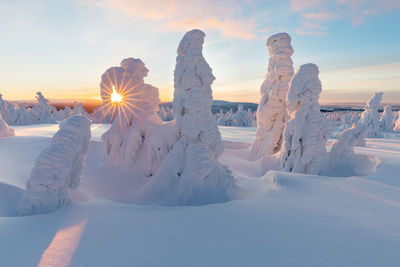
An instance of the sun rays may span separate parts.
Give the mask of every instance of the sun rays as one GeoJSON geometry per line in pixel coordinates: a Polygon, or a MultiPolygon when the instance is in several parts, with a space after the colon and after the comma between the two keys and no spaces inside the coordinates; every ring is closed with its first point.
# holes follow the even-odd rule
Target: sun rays
{"type": "Polygon", "coordinates": [[[136,88],[140,83],[135,82],[135,78],[134,75],[131,75],[126,71],[123,73],[121,79],[118,79],[117,74],[114,70],[110,76],[109,73],[106,73],[107,77],[107,82],[101,82],[105,89],[105,96],[102,96],[103,104],[101,108],[99,109],[103,111],[103,120],[107,115],[111,115],[111,120],[118,119],[120,125],[125,124],[129,124],[134,116],[134,118],[139,118],[138,112],[145,111],[139,104],[146,102],[141,96],[146,93],[142,92],[137,92],[136,88]]]}

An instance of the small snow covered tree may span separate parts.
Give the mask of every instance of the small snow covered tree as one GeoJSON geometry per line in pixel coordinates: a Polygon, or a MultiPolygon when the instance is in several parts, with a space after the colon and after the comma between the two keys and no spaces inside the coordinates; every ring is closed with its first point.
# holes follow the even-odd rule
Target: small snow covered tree
{"type": "Polygon", "coordinates": [[[337,140],[332,147],[331,151],[328,154],[328,166],[330,175],[341,176],[349,176],[354,175],[354,147],[364,143],[368,133],[368,127],[360,123],[361,124],[353,124],[353,126],[340,132],[337,138],[337,140]]]}
{"type": "Polygon", "coordinates": [[[383,94],[383,92],[378,92],[374,94],[374,95],[368,102],[365,108],[365,110],[362,114],[359,122],[369,127],[368,137],[372,138],[381,137],[382,137],[382,134],[380,124],[380,115],[378,110],[383,94]]]}
{"type": "Polygon", "coordinates": [[[157,88],[145,83],[143,78],[147,76],[148,70],[140,59],[128,58],[121,61],[121,67],[113,67],[109,69],[102,75],[101,90],[101,96],[103,100],[103,108],[108,109],[106,113],[113,112],[113,121],[109,130],[103,134],[102,138],[106,146],[106,155],[109,167],[122,163],[131,165],[137,158],[144,142],[152,128],[163,123],[157,113],[159,106],[159,96],[157,88]],[[114,101],[113,96],[116,94],[120,96],[119,101],[114,101]]]}
{"type": "Polygon", "coordinates": [[[394,116],[392,106],[390,105],[386,105],[384,108],[384,110],[382,116],[380,120],[381,129],[384,131],[392,131],[393,129],[393,120],[394,116]]]}
{"type": "Polygon", "coordinates": [[[34,168],[32,170],[30,179],[28,181],[20,206],[20,211],[21,215],[28,215],[52,212],[53,211],[69,204],[70,200],[68,194],[68,189],[75,189],[79,186],[81,177],[85,164],[86,155],[89,149],[90,131],[90,126],[91,122],[85,117],[80,115],[73,115],[61,123],[59,131],[54,135],[50,143],[40,154],[36,160],[34,168]]]}
{"type": "Polygon", "coordinates": [[[0,138],[6,137],[13,136],[15,135],[14,130],[8,126],[8,125],[3,119],[1,113],[0,114],[0,138]]]}
{"type": "Polygon", "coordinates": [[[233,123],[232,126],[247,127],[248,127],[252,126],[252,122],[253,118],[252,113],[247,112],[249,111],[244,111],[243,106],[243,104],[239,104],[238,107],[238,111],[234,114],[232,115],[232,119],[233,123]]]}
{"type": "Polygon", "coordinates": [[[56,121],[54,116],[56,112],[55,108],[49,104],[49,100],[46,99],[41,92],[37,92],[37,94],[36,98],[38,102],[37,117],[36,117],[38,122],[41,123],[55,123],[56,121]]]}
{"type": "Polygon", "coordinates": [[[318,102],[319,96],[322,90],[321,82],[318,77],[319,72],[318,67],[314,64],[310,64],[301,65],[290,82],[289,90],[287,100],[291,118],[286,124],[284,135],[283,150],[281,154],[281,169],[285,171],[291,172],[311,174],[320,174],[324,162],[327,154],[325,145],[327,140],[332,135],[332,125],[320,111],[320,106],[318,102]]]}
{"type": "Polygon", "coordinates": [[[400,131],[400,111],[398,111],[398,117],[396,121],[395,120],[394,129],[396,131],[400,131]]]}
{"type": "Polygon", "coordinates": [[[186,33],[180,43],[177,52],[176,64],[174,74],[174,94],[173,107],[176,120],[176,127],[179,133],[179,140],[168,154],[144,193],[144,197],[150,202],[166,205],[198,205],[210,203],[223,202],[229,200],[231,191],[235,188],[234,180],[229,170],[218,162],[217,158],[223,151],[222,141],[215,118],[211,111],[212,99],[211,85],[215,78],[210,67],[203,57],[202,50],[205,34],[201,31],[196,29],[186,33]]]}
{"type": "Polygon", "coordinates": [[[291,45],[291,37],[286,33],[278,33],[268,38],[267,45],[269,51],[270,57],[268,65],[268,72],[265,79],[260,89],[262,96],[257,111],[257,126],[256,139],[252,147],[251,153],[251,157],[255,160],[267,155],[270,155],[280,151],[283,139],[283,134],[286,122],[288,118],[286,103],[286,99],[289,86],[289,82],[292,77],[294,72],[292,59],[293,49],[291,45]]]}

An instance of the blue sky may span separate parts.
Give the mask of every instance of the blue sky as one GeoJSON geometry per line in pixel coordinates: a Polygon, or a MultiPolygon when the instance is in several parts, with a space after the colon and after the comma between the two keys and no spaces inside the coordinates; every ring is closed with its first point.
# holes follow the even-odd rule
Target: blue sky
{"type": "Polygon", "coordinates": [[[320,67],[320,78],[323,84],[322,102],[330,101],[351,102],[365,101],[374,91],[385,91],[385,102],[400,103],[400,36],[398,28],[400,24],[400,0],[373,1],[369,0],[330,0],[264,1],[250,0],[244,1],[222,0],[218,1],[206,0],[200,1],[104,0],[34,1],[0,0],[0,91],[6,99],[33,99],[36,91],[41,90],[48,98],[65,99],[98,99],[101,74],[111,66],[117,66],[125,57],[137,57],[142,59],[150,71],[145,81],[159,88],[162,100],[171,100],[173,95],[173,74],[177,45],[185,32],[193,28],[202,29],[206,34],[204,54],[217,78],[213,86],[214,98],[236,101],[246,101],[259,102],[259,89],[267,70],[268,55],[265,42],[269,35],[279,32],[288,32],[292,37],[292,45],[295,51],[293,58],[295,67],[311,61],[320,67]]]}

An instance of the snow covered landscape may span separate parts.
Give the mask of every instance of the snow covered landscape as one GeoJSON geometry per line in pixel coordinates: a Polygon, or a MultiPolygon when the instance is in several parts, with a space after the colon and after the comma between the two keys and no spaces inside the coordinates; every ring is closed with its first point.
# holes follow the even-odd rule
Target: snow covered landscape
{"type": "Polygon", "coordinates": [[[177,1],[95,0],[30,3],[7,1],[0,4],[0,18],[5,18],[10,31],[4,34],[8,41],[0,46],[12,52],[0,55],[7,68],[0,67],[0,104],[0,267],[149,266],[400,266],[400,75],[399,38],[379,23],[398,25],[400,4],[393,0],[373,1],[265,1],[177,1]],[[40,36],[45,42],[27,42],[31,35],[40,36]]]}
{"type": "Polygon", "coordinates": [[[0,138],[1,176],[0,191],[0,257],[2,266],[112,266],[142,265],[197,266],[231,266],[266,265],[270,262],[274,265],[325,265],[330,262],[343,266],[396,266],[399,260],[400,230],[400,134],[391,134],[386,138],[368,139],[366,147],[357,148],[355,153],[377,156],[382,162],[375,173],[364,176],[334,177],[294,174],[272,171],[265,174],[259,163],[249,161],[250,147],[255,138],[255,128],[219,127],[225,151],[219,160],[232,170],[236,183],[243,189],[241,195],[231,202],[200,206],[181,206],[167,207],[154,205],[146,206],[134,204],[134,194],[148,182],[148,177],[135,166],[129,174],[102,170],[99,165],[104,147],[100,137],[110,125],[92,124],[92,138],[80,189],[71,192],[72,205],[56,212],[35,216],[19,217],[17,212],[19,203],[36,157],[48,144],[59,126],[43,124],[30,126],[15,126],[16,137],[0,138]]]}

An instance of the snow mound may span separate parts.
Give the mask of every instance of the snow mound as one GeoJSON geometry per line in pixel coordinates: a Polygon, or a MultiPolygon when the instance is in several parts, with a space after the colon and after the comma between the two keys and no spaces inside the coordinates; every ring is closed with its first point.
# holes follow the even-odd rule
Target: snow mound
{"type": "Polygon", "coordinates": [[[379,137],[383,137],[383,135],[381,131],[380,122],[380,115],[378,110],[381,100],[382,100],[383,92],[378,92],[374,94],[374,95],[368,102],[365,108],[365,110],[362,114],[359,122],[369,127],[368,137],[373,138],[379,137]]]}
{"type": "Polygon", "coordinates": [[[81,175],[85,166],[86,155],[89,149],[89,140],[91,135],[90,128],[91,123],[86,117],[79,115],[75,115],[70,117],[61,123],[59,131],[54,135],[50,143],[40,154],[36,160],[34,168],[32,169],[31,176],[27,184],[20,207],[20,215],[28,215],[52,212],[53,211],[69,204],[68,189],[75,189],[79,187],[81,175]]]}
{"type": "Polygon", "coordinates": [[[251,154],[253,159],[258,159],[266,155],[270,155],[280,151],[283,139],[283,135],[285,124],[289,117],[286,105],[286,99],[289,88],[289,82],[292,77],[294,72],[293,67],[293,63],[291,57],[294,51],[291,45],[291,37],[286,33],[278,33],[268,38],[267,45],[269,51],[270,57],[268,65],[268,72],[265,79],[260,89],[262,96],[257,111],[257,124],[258,128],[256,134],[256,139],[252,149],[251,154]]]}
{"type": "Polygon", "coordinates": [[[1,113],[0,114],[0,138],[6,137],[13,136],[15,135],[14,130],[8,126],[8,125],[3,119],[1,113]]]}
{"type": "Polygon", "coordinates": [[[318,67],[314,64],[310,64],[301,65],[290,82],[290,87],[287,100],[291,118],[286,124],[284,135],[283,150],[281,154],[281,169],[288,172],[304,173],[317,175],[321,173],[322,167],[326,159],[327,153],[325,145],[332,132],[332,125],[321,113],[318,101],[322,88],[321,83],[318,77],[319,72],[318,67]]]}
{"type": "Polygon", "coordinates": [[[15,186],[0,182],[0,217],[6,217],[17,216],[18,214],[18,206],[23,194],[23,190],[15,186]]]}
{"type": "Polygon", "coordinates": [[[212,99],[211,85],[215,78],[210,67],[202,55],[202,50],[205,34],[199,30],[191,30],[185,34],[178,47],[174,77],[175,86],[173,108],[176,120],[176,127],[179,134],[179,139],[165,159],[143,194],[145,199],[149,202],[165,205],[198,205],[221,202],[230,201],[232,192],[235,187],[234,180],[229,170],[216,160],[222,154],[223,150],[221,135],[218,129],[216,120],[211,111],[212,99]]]}
{"type": "Polygon", "coordinates": [[[163,123],[157,113],[159,106],[159,96],[157,88],[144,83],[144,77],[147,76],[148,70],[140,59],[128,58],[121,61],[121,67],[113,67],[109,69],[102,75],[101,90],[101,97],[103,101],[103,106],[107,113],[112,113],[113,121],[110,128],[102,137],[106,147],[107,166],[110,167],[119,164],[124,163],[129,166],[136,161],[140,151],[152,128],[163,123]],[[122,102],[112,102],[112,94],[116,92],[122,96],[122,102]]]}

